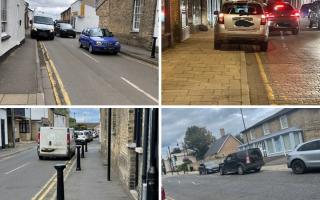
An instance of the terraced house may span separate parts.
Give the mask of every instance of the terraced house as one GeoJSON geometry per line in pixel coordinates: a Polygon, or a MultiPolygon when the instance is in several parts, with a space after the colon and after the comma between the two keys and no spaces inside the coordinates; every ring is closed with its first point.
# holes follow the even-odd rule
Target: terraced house
{"type": "Polygon", "coordinates": [[[248,147],[256,147],[260,148],[264,156],[269,157],[273,156],[284,155],[289,152],[297,145],[303,142],[309,141],[313,139],[320,138],[320,109],[315,109],[286,108],[262,120],[250,127],[242,131],[243,137],[245,141],[244,145],[239,146],[240,149],[244,149],[248,147]]]}

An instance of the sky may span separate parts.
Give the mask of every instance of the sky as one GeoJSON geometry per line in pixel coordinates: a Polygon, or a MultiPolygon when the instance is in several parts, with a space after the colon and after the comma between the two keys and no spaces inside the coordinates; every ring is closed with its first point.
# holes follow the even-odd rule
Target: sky
{"type": "Polygon", "coordinates": [[[42,11],[49,15],[50,15],[55,19],[60,19],[60,13],[67,9],[75,0],[25,0],[30,4],[30,8],[34,10],[35,9],[39,11],[42,11]]]}
{"type": "Polygon", "coordinates": [[[70,109],[70,116],[73,117],[75,116],[77,122],[82,122],[99,123],[100,121],[100,109],[98,108],[78,108],[76,109],[70,109]]]}
{"type": "MultiPolygon", "coordinates": [[[[242,120],[241,113],[239,108],[212,108],[208,109],[192,108],[163,108],[162,111],[162,155],[165,156],[167,155],[167,146],[176,146],[178,141],[179,143],[183,142],[184,136],[187,128],[193,125],[204,127],[211,131],[216,138],[220,138],[220,128],[224,128],[226,134],[230,133],[233,135],[240,133],[244,128],[242,120]]],[[[281,110],[281,108],[242,108],[246,127],[248,127],[281,110]]]]}

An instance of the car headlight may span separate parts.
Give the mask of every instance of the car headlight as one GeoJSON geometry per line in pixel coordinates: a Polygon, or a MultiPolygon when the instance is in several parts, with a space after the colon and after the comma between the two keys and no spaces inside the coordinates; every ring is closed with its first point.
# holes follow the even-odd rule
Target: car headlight
{"type": "Polygon", "coordinates": [[[120,43],[118,42],[116,42],[115,45],[120,45],[120,43]]]}
{"type": "Polygon", "coordinates": [[[98,41],[97,40],[96,45],[101,46],[102,44],[103,43],[98,41]]]}
{"type": "Polygon", "coordinates": [[[50,29],[51,34],[53,31],[54,33],[54,29],[50,29]]]}
{"type": "Polygon", "coordinates": [[[37,31],[37,28],[35,27],[32,28],[34,29],[32,30],[37,31]]]}

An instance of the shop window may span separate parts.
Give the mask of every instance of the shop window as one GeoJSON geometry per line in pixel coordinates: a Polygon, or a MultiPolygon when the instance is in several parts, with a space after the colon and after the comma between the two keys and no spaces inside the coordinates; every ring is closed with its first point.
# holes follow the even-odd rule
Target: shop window
{"type": "Polygon", "coordinates": [[[292,146],[290,140],[290,135],[288,134],[281,136],[283,137],[284,147],[286,151],[293,149],[292,148],[292,146]]]}
{"type": "Polygon", "coordinates": [[[140,28],[140,20],[142,11],[141,6],[142,8],[142,3],[141,1],[143,0],[135,0],[134,3],[134,7],[133,22],[133,26],[132,30],[135,32],[139,32],[140,28]]]}
{"type": "Polygon", "coordinates": [[[273,144],[271,139],[269,139],[265,142],[267,142],[267,146],[269,154],[270,154],[274,153],[274,149],[273,144]]]}
{"type": "Polygon", "coordinates": [[[252,128],[250,131],[250,136],[251,140],[253,140],[257,137],[255,137],[255,132],[252,128]]]}
{"type": "Polygon", "coordinates": [[[1,0],[1,33],[5,33],[7,30],[7,0],[1,0]]]}
{"type": "Polygon", "coordinates": [[[269,126],[266,122],[264,125],[263,123],[263,129],[264,135],[270,134],[270,131],[269,126]]]}
{"type": "Polygon", "coordinates": [[[25,120],[23,120],[19,122],[19,132],[22,133],[29,133],[30,132],[29,129],[29,121],[25,120]]]}
{"type": "Polygon", "coordinates": [[[187,25],[187,1],[185,0],[181,0],[181,6],[180,4],[181,8],[181,16],[182,28],[186,27],[187,25]]]}
{"type": "Polygon", "coordinates": [[[288,128],[288,123],[286,115],[284,115],[280,117],[280,121],[281,129],[285,129],[288,128]]]}

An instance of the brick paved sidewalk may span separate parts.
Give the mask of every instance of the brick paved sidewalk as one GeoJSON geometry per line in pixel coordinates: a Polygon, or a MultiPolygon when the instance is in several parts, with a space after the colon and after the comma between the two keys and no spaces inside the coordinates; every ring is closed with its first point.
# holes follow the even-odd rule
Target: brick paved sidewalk
{"type": "Polygon", "coordinates": [[[244,52],[236,51],[218,51],[213,49],[213,30],[193,34],[189,39],[163,52],[162,57],[162,102],[165,105],[233,105],[250,104],[249,95],[249,90],[247,80],[247,76],[244,52]]]}

